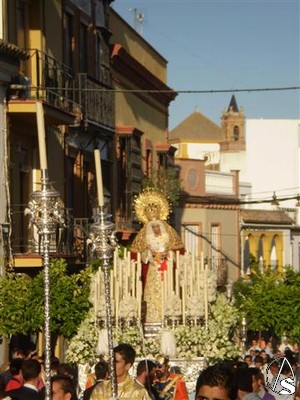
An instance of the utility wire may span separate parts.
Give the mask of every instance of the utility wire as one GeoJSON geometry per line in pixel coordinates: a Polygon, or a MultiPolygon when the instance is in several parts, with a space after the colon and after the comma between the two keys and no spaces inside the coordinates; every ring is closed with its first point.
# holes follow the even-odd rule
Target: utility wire
{"type": "Polygon", "coordinates": [[[202,89],[190,90],[161,89],[126,89],[100,88],[77,88],[67,87],[31,87],[30,90],[36,90],[36,89],[53,91],[55,94],[55,91],[66,91],[99,92],[103,92],[126,93],[175,93],[192,94],[196,93],[201,94],[227,93],[248,92],[248,93],[253,92],[281,91],[299,90],[300,86],[289,86],[287,87],[278,87],[256,88],[228,89],[208,89],[200,90],[202,89]]]}

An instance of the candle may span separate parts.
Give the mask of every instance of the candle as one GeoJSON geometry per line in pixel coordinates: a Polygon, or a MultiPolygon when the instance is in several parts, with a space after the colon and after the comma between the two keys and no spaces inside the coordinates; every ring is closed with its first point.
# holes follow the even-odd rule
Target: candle
{"type": "Polygon", "coordinates": [[[137,253],[137,262],[136,281],[136,297],[138,304],[138,319],[142,318],[141,317],[141,313],[142,295],[142,283],[141,276],[142,272],[141,257],[140,253],[137,253]]]}
{"type": "Polygon", "coordinates": [[[98,200],[98,204],[101,208],[102,207],[104,206],[103,191],[102,172],[101,166],[100,151],[99,149],[95,149],[94,151],[95,163],[96,174],[97,186],[98,200]]]}
{"type": "Polygon", "coordinates": [[[132,295],[134,299],[136,296],[136,281],[135,283],[136,277],[136,262],[134,261],[133,260],[131,264],[132,274],[131,282],[132,288],[132,295]]]}
{"type": "Polygon", "coordinates": [[[207,266],[205,266],[204,269],[204,298],[205,316],[205,326],[207,330],[208,324],[208,296],[207,279],[207,266]]]}
{"type": "Polygon", "coordinates": [[[168,264],[169,264],[168,267],[170,271],[170,287],[169,296],[172,295],[173,295],[174,289],[174,284],[173,279],[174,275],[174,262],[173,251],[170,251],[170,258],[168,264]]]}
{"type": "Polygon", "coordinates": [[[183,313],[183,324],[185,324],[186,318],[186,302],[187,298],[186,297],[187,277],[187,269],[185,263],[183,266],[184,270],[184,274],[182,288],[182,295],[183,313]]]}
{"type": "Polygon", "coordinates": [[[165,280],[161,280],[161,295],[162,293],[161,298],[161,315],[162,327],[164,327],[164,304],[165,300],[164,285],[165,280]]]}
{"type": "Polygon", "coordinates": [[[196,266],[196,282],[197,288],[196,292],[199,297],[200,295],[200,277],[201,265],[201,261],[197,259],[196,266]]]}
{"type": "Polygon", "coordinates": [[[45,129],[43,107],[43,106],[41,102],[36,102],[36,114],[37,122],[38,138],[39,152],[40,162],[40,166],[41,170],[43,170],[47,169],[47,159],[46,148],[45,129]]]}
{"type": "Polygon", "coordinates": [[[179,262],[180,264],[179,257],[179,252],[177,249],[176,254],[176,269],[175,273],[176,271],[175,278],[175,292],[177,296],[180,296],[179,289],[179,269],[180,267],[179,262]]]}
{"type": "Polygon", "coordinates": [[[195,279],[194,281],[195,273],[195,259],[193,254],[191,254],[191,261],[190,278],[190,295],[194,296],[194,287],[195,279]]]}
{"type": "Polygon", "coordinates": [[[116,282],[115,295],[115,324],[117,328],[118,326],[118,322],[119,306],[119,287],[118,282],[116,282]]]}

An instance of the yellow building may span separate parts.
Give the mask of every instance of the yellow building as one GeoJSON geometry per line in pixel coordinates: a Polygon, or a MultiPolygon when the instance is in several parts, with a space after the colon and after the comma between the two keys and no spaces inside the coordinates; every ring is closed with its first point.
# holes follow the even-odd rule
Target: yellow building
{"type": "Polygon", "coordinates": [[[115,122],[116,136],[115,140],[116,150],[116,160],[114,172],[114,211],[117,229],[124,232],[123,236],[134,228],[132,221],[134,217],[132,208],[134,196],[140,192],[143,176],[151,176],[159,168],[167,168],[173,165],[174,153],[175,149],[167,143],[168,117],[168,110],[169,104],[177,94],[167,86],[167,60],[161,55],[111,8],[109,21],[110,31],[112,32],[111,41],[112,48],[111,55],[111,61],[112,83],[115,90],[115,122]]]}

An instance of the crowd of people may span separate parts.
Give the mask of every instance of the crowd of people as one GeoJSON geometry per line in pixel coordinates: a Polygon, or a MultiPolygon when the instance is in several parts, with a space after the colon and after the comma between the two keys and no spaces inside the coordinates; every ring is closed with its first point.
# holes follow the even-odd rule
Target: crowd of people
{"type": "MultiPolygon", "coordinates": [[[[154,359],[143,359],[136,364],[134,377],[132,371],[135,360],[136,353],[133,347],[126,343],[121,343],[114,348],[114,358],[117,395],[118,399],[143,400],[194,400],[300,400],[298,355],[289,343],[283,343],[280,349],[273,350],[267,343],[263,348],[254,340],[241,361],[220,361],[199,372],[193,397],[188,393],[184,378],[179,368],[170,365],[168,357],[164,355],[159,355],[154,359]]],[[[110,365],[103,359],[96,363],[93,373],[88,379],[84,388],[79,389],[77,370],[75,366],[65,363],[60,363],[56,357],[51,358],[51,400],[107,400],[112,398],[113,390],[110,375],[110,365]]],[[[12,358],[8,368],[0,373],[0,399],[13,400],[41,400],[45,398],[43,367],[44,357],[37,357],[35,350],[26,355],[17,348],[12,354],[12,358]]]]}

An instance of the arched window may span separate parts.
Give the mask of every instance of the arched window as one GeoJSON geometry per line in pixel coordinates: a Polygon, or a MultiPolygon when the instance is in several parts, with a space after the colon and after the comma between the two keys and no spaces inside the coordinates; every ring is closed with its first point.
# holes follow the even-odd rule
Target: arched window
{"type": "Polygon", "coordinates": [[[251,235],[248,235],[245,239],[244,245],[243,258],[243,268],[244,274],[250,274],[250,243],[251,235]]]}
{"type": "Polygon", "coordinates": [[[270,266],[272,270],[276,270],[278,266],[277,254],[276,249],[276,242],[277,236],[274,236],[272,239],[271,247],[270,260],[270,266]]]}
{"type": "Polygon", "coordinates": [[[259,268],[262,273],[264,269],[264,256],[263,249],[264,235],[263,235],[259,238],[258,249],[258,256],[259,268]]]}
{"type": "Polygon", "coordinates": [[[236,125],[235,124],[233,131],[233,137],[234,141],[238,141],[239,139],[239,127],[236,125]]]}

